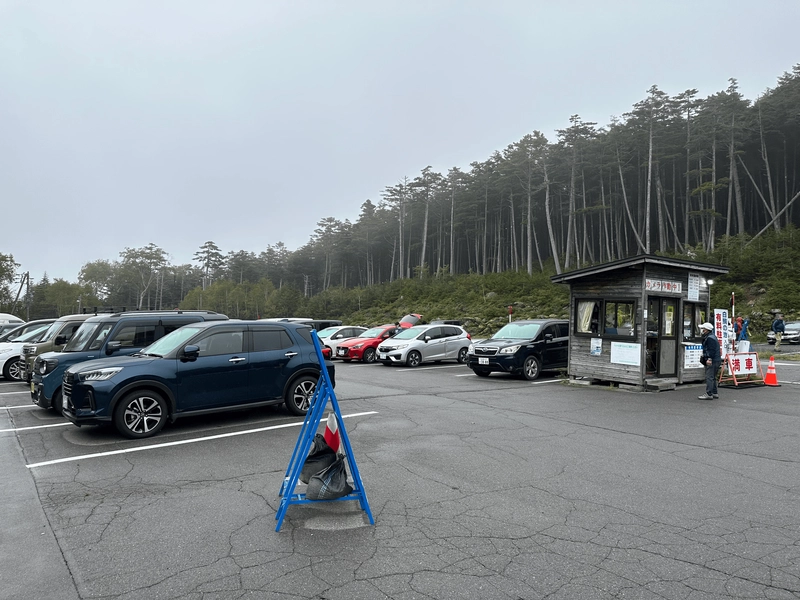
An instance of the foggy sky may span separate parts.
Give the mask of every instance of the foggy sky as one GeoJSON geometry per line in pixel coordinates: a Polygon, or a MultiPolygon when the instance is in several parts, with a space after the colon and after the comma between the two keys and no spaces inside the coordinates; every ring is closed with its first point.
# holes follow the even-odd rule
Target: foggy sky
{"type": "Polygon", "coordinates": [[[245,250],[257,253],[282,240],[291,251],[307,243],[318,221],[328,216],[355,221],[366,198],[378,203],[382,190],[430,165],[439,172],[481,161],[536,129],[555,142],[555,130],[568,127],[573,113],[602,127],[644,98],[652,84],[671,95],[696,87],[701,98],[728,88],[728,78],[737,78],[743,95],[753,101],[800,60],[796,31],[800,17],[800,1],[526,1],[444,2],[205,0],[0,0],[0,253],[11,254],[36,281],[44,274],[76,281],[82,264],[98,259],[117,260],[122,250],[154,243],[168,252],[174,264],[188,263],[203,242],[214,240],[223,252],[245,250]]]}

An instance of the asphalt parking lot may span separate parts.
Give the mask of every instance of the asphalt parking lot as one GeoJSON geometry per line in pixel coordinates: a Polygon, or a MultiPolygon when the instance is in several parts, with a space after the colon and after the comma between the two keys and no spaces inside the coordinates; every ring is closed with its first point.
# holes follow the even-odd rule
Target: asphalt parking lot
{"type": "Polygon", "coordinates": [[[275,531],[278,492],[302,423],[281,409],[263,409],[178,421],[150,440],[125,440],[106,428],[77,428],[31,404],[24,385],[0,380],[3,505],[0,598],[246,599],[425,599],[643,598],[676,599],[800,598],[800,364],[777,359],[778,387],[721,388],[719,401],[698,401],[699,384],[660,393],[631,393],[600,386],[567,386],[551,375],[533,383],[501,376],[478,378],[462,365],[442,364],[412,369],[338,363],[336,392],[376,524],[372,527],[355,501],[290,507],[279,533],[275,531]]]}

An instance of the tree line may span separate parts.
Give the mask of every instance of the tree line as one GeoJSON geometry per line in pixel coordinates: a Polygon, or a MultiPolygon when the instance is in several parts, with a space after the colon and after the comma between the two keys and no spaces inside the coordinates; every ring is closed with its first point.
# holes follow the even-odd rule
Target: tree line
{"type": "MultiPolygon", "coordinates": [[[[798,225],[800,113],[800,64],[753,102],[744,98],[732,78],[727,88],[702,100],[693,88],[671,97],[654,85],[629,111],[602,127],[573,115],[553,142],[536,130],[465,170],[454,168],[439,174],[429,167],[384,189],[377,200],[364,200],[357,221],[321,218],[308,243],[292,252],[279,241],[258,254],[241,250],[224,252],[211,240],[199,247],[192,264],[171,265],[167,252],[154,244],[141,248],[124,248],[117,260],[98,259],[83,266],[76,283],[44,278],[24,294],[27,306],[51,305],[57,313],[73,312],[78,298],[83,306],[108,305],[145,308],[206,307],[222,302],[242,317],[294,314],[301,301],[335,289],[366,289],[399,280],[507,272],[554,273],[643,253],[673,254],[687,257],[714,256],[717,244],[744,246],[798,225]]],[[[8,307],[14,256],[0,254],[0,302],[8,307]]]]}

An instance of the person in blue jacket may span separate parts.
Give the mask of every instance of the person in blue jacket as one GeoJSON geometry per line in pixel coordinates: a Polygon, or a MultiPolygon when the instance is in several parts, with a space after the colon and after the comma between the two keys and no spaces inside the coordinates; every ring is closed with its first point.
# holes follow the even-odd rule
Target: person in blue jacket
{"type": "Polygon", "coordinates": [[[697,398],[705,400],[718,399],[717,376],[721,363],[721,354],[719,342],[713,332],[714,328],[711,323],[703,323],[700,327],[702,335],[702,351],[700,362],[705,366],[705,374],[706,392],[697,398]]]}
{"type": "Polygon", "coordinates": [[[773,322],[771,328],[775,335],[775,351],[779,352],[783,333],[785,332],[785,324],[782,314],[778,314],[776,318],[773,322]]]}
{"type": "Polygon", "coordinates": [[[736,341],[749,341],[748,330],[749,323],[749,319],[740,316],[736,318],[734,326],[734,331],[736,335],[736,341]]]}

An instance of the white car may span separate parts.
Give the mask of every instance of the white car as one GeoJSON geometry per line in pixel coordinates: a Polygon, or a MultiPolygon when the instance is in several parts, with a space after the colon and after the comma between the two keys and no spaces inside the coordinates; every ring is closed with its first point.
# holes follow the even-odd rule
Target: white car
{"type": "Polygon", "coordinates": [[[0,371],[6,380],[21,381],[20,366],[20,355],[23,346],[27,343],[37,343],[48,329],[51,323],[42,323],[40,327],[31,331],[17,338],[12,342],[6,342],[0,343],[0,371]]]}
{"type": "Polygon", "coordinates": [[[332,326],[321,330],[317,334],[321,343],[331,349],[332,356],[336,356],[336,349],[339,343],[351,338],[357,337],[367,329],[365,327],[351,326],[332,326]]]}
{"type": "Polygon", "coordinates": [[[377,357],[386,367],[394,364],[415,367],[425,362],[439,362],[445,360],[454,360],[461,364],[466,362],[467,354],[471,341],[471,336],[461,327],[453,325],[440,325],[431,324],[415,326],[402,330],[391,338],[381,343],[377,350],[377,357]]]}

